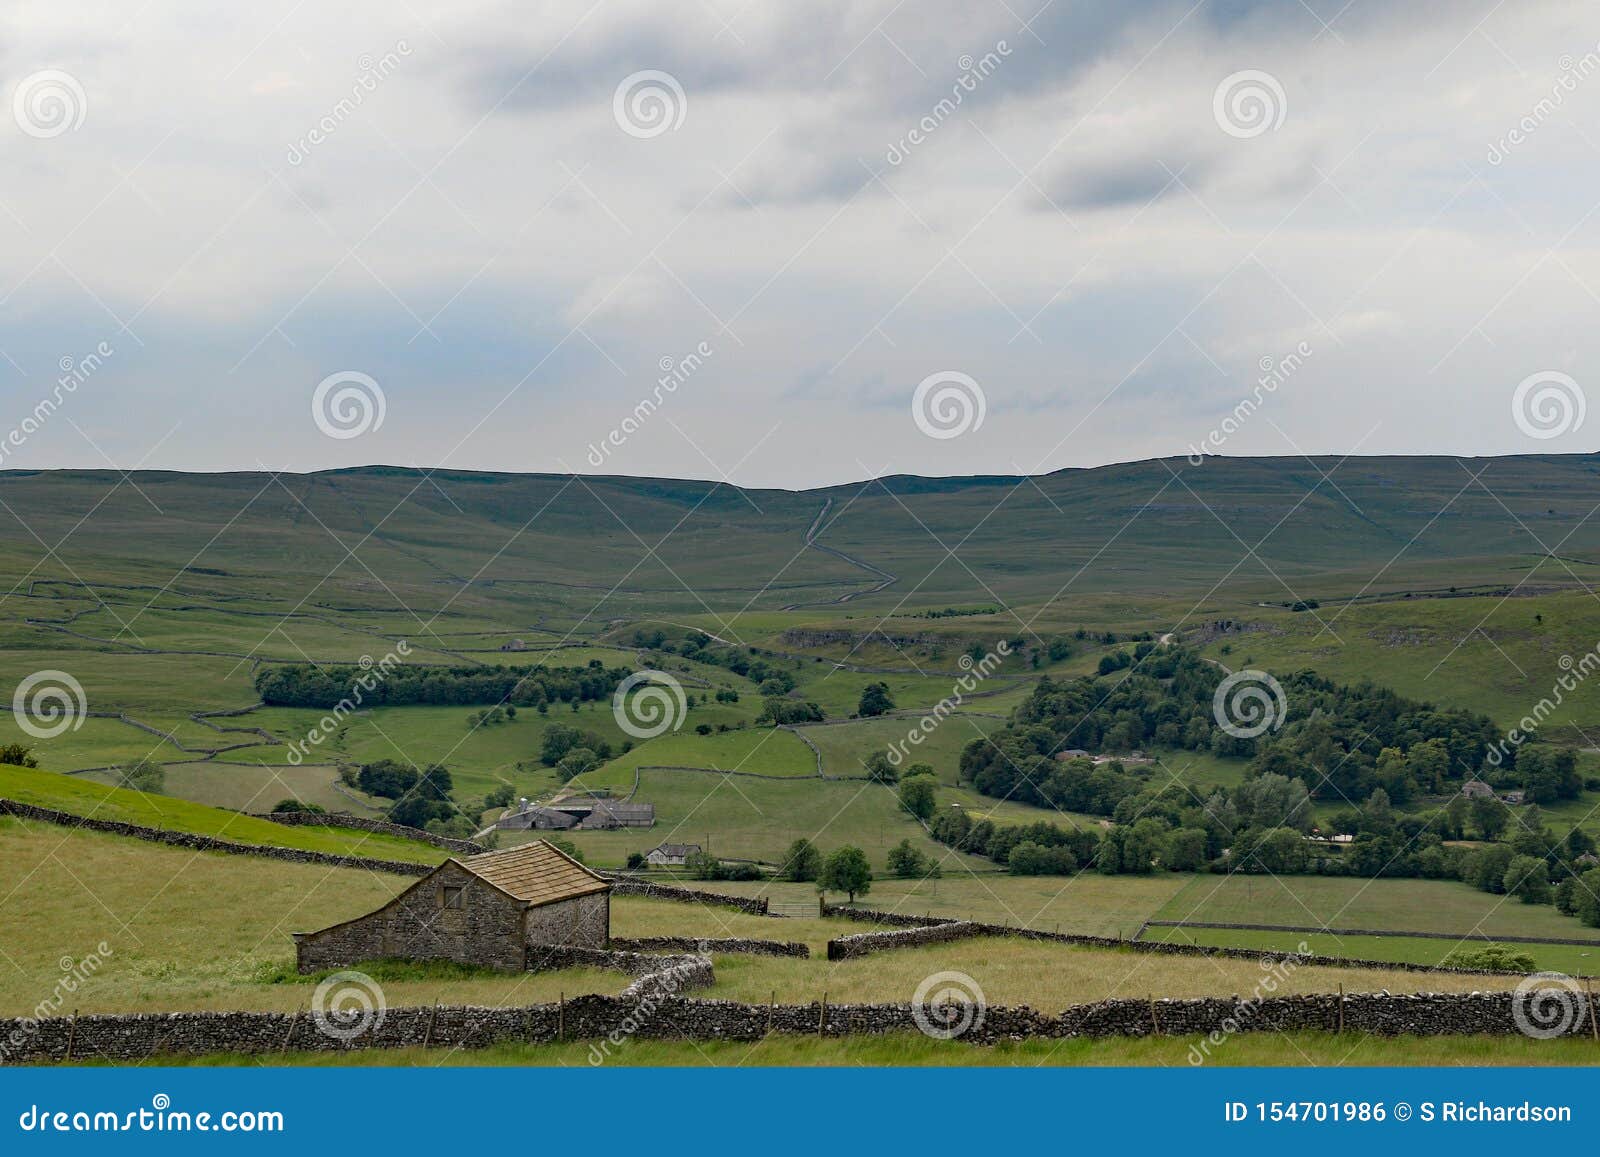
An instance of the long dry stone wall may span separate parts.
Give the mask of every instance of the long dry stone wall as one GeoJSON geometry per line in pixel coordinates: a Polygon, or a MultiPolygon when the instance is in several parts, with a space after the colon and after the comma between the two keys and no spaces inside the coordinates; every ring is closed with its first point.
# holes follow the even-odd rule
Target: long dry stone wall
{"type": "MultiPolygon", "coordinates": [[[[1297,966],[1312,965],[1334,967],[1374,968],[1395,971],[1497,976],[1521,974],[1514,970],[1473,969],[1280,951],[1133,940],[1078,934],[1049,932],[1006,925],[997,925],[828,905],[823,905],[823,917],[838,917],[901,928],[935,930],[958,923],[968,930],[962,936],[1003,936],[1021,939],[1160,954],[1276,961],[1297,966]]],[[[867,951],[880,951],[886,948],[914,946],[925,941],[888,939],[875,942],[878,946],[867,951]]],[[[830,960],[835,946],[840,939],[829,944],[830,960]]]]}
{"type": "Polygon", "coordinates": [[[99,820],[0,798],[0,813],[62,826],[135,838],[193,850],[262,857],[293,862],[356,868],[416,877],[424,876],[436,866],[262,845],[244,844],[196,834],[154,828],[117,821],[99,820]]]}
{"type": "Polygon", "coordinates": [[[343,814],[300,812],[260,813],[257,818],[289,826],[337,827],[372,833],[391,835],[428,844],[445,850],[468,855],[485,853],[491,849],[474,841],[441,836],[417,828],[364,817],[343,814]]]}
{"type": "Polygon", "coordinates": [[[670,952],[740,954],[786,957],[810,958],[810,951],[807,945],[800,943],[741,938],[701,938],[663,936],[636,938],[611,938],[610,945],[616,949],[647,953],[670,952]]]}
{"type": "MultiPolygon", "coordinates": [[[[840,1036],[918,1031],[917,1015],[909,1004],[757,1005],[663,995],[658,972],[643,978],[621,996],[585,996],[562,1002],[515,1008],[447,1007],[392,1008],[370,1015],[357,1033],[314,1013],[212,1012],[63,1017],[40,1020],[0,1020],[0,1059],[11,1064],[91,1060],[140,1061],[163,1055],[234,1053],[260,1056],[283,1052],[412,1047],[480,1048],[507,1042],[550,1043],[565,1039],[625,1041],[629,1036],[665,1040],[758,1040],[770,1033],[840,1036]]],[[[1468,1034],[1510,1035],[1519,1031],[1512,992],[1403,995],[1371,994],[1270,997],[1256,1002],[1235,997],[1180,1000],[1113,1000],[1069,1008],[1057,1016],[1024,1007],[985,1009],[961,1039],[978,1045],[1009,1039],[1175,1035],[1220,1038],[1237,1032],[1300,1031],[1425,1035],[1468,1034]]],[[[1557,1035],[1588,1035],[1592,1012],[1580,996],[1557,1035]]]]}
{"type": "Polygon", "coordinates": [[[1323,934],[1344,937],[1435,939],[1459,942],[1544,944],[1600,948],[1600,937],[1551,937],[1510,935],[1490,936],[1479,931],[1462,933],[1379,929],[1334,928],[1313,926],[1279,925],[1256,923],[1230,923],[1177,920],[1148,920],[1141,927],[1136,939],[1148,928],[1171,928],[1287,932],[1306,934],[1323,934]]]}
{"type": "Polygon", "coordinates": [[[880,932],[861,933],[830,940],[827,946],[827,959],[832,960],[844,960],[883,951],[962,939],[985,935],[980,926],[967,922],[949,922],[919,927],[913,927],[880,932]]]}

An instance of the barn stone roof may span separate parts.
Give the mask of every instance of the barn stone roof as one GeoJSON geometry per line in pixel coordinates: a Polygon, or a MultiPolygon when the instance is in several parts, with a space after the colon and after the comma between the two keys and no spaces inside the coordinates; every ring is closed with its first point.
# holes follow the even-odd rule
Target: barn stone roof
{"type": "Polygon", "coordinates": [[[610,890],[611,884],[546,841],[538,840],[514,848],[456,859],[455,862],[488,884],[531,906],[538,906],[610,890]]]}

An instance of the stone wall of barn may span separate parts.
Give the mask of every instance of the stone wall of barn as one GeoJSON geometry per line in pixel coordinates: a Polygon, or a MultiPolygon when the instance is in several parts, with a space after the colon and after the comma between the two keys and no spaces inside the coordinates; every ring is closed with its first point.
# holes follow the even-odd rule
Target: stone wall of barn
{"type": "Polygon", "coordinates": [[[377,912],[318,932],[296,934],[297,969],[305,974],[376,959],[446,960],[509,971],[521,970],[526,960],[522,930],[523,904],[494,889],[455,863],[449,863],[377,912]],[[444,888],[462,888],[460,907],[444,907],[444,888]]]}
{"type": "Polygon", "coordinates": [[[607,947],[610,927],[610,896],[607,891],[529,909],[526,918],[525,940],[528,946],[560,945],[597,949],[607,947]]]}

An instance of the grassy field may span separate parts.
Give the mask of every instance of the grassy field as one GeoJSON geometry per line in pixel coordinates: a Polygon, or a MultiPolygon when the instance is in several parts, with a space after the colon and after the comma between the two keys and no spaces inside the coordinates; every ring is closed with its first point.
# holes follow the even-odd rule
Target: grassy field
{"type": "MultiPolygon", "coordinates": [[[[97,951],[107,962],[73,997],[80,1011],[136,1011],[152,1009],[294,1009],[308,1000],[308,983],[285,975],[294,957],[289,932],[315,929],[369,911],[411,883],[407,879],[355,871],[184,851],[115,837],[6,820],[0,823],[0,917],[8,930],[4,947],[9,966],[0,976],[0,1012],[22,1013],[52,989],[64,956],[76,960],[97,951]]],[[[959,942],[831,964],[820,953],[827,938],[860,930],[852,921],[759,918],[712,907],[618,897],[612,910],[615,935],[739,935],[802,940],[814,949],[810,960],[718,955],[716,985],[705,995],[756,1001],[781,991],[785,1000],[905,1000],[929,973],[954,968],[975,976],[990,1002],[1052,1008],[1123,994],[1200,995],[1248,990],[1261,973],[1255,961],[1190,959],[1112,950],[1090,950],[1004,939],[959,942]]],[[[417,978],[406,972],[382,982],[390,1004],[538,1002],[560,994],[619,990],[627,979],[587,969],[555,973],[417,978]]],[[[1367,990],[1457,990],[1498,984],[1492,980],[1370,970],[1305,968],[1289,978],[1290,991],[1367,990]]]]}
{"type": "MultiPolygon", "coordinates": [[[[1469,950],[1482,945],[1482,940],[1332,935],[1311,933],[1152,927],[1142,939],[1146,941],[1199,944],[1208,946],[1249,948],[1280,952],[1310,951],[1316,955],[1439,966],[1453,949],[1469,950]]],[[[1527,953],[1534,960],[1536,969],[1561,972],[1574,976],[1594,976],[1600,969],[1600,941],[1593,949],[1553,944],[1515,944],[1516,951],[1527,953]]]]}
{"type": "MultiPolygon", "coordinates": [[[[774,1035],[758,1042],[667,1042],[630,1039],[614,1055],[612,1063],[639,1066],[719,1067],[882,1066],[1189,1066],[1190,1050],[1204,1041],[1201,1037],[1123,1038],[1100,1040],[1001,1042],[991,1046],[933,1040],[919,1034],[887,1034],[879,1037],[825,1038],[774,1035]]],[[[1207,1065],[1292,1067],[1399,1066],[1572,1066],[1600,1064],[1600,1054],[1591,1041],[1571,1037],[1547,1041],[1516,1037],[1377,1037],[1364,1034],[1264,1033],[1235,1035],[1206,1060],[1207,1065]]],[[[292,1053],[266,1058],[221,1055],[198,1058],[162,1058],[165,1064],[204,1066],[270,1064],[322,1066],[368,1065],[405,1066],[467,1065],[583,1067],[592,1063],[589,1043],[580,1041],[556,1045],[504,1045],[478,1051],[438,1049],[362,1050],[332,1053],[292,1053]]]]}
{"type": "Polygon", "coordinates": [[[1547,936],[1566,938],[1593,938],[1600,949],[1600,929],[1591,929],[1545,905],[1529,905],[1479,891],[1454,881],[1382,879],[1370,880],[1330,877],[1215,876],[1199,875],[1161,907],[1154,919],[1294,925],[1357,929],[1420,931],[1461,934],[1547,936]]]}
{"type": "MultiPolygon", "coordinates": [[[[0,764],[0,796],[29,804],[70,812],[75,815],[216,837],[239,843],[271,845],[337,854],[426,863],[442,862],[446,854],[432,846],[392,836],[338,828],[294,827],[169,797],[113,787],[43,771],[0,764]]],[[[68,834],[65,828],[39,824],[40,831],[68,834]]]]}

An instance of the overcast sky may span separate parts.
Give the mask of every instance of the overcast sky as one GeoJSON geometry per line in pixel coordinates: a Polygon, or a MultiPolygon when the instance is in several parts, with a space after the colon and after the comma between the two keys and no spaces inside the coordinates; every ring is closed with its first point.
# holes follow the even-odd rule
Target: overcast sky
{"type": "Polygon", "coordinates": [[[1169,454],[1505,453],[1591,450],[1600,415],[1581,421],[1600,330],[1600,16],[1582,0],[1437,3],[1317,0],[1086,4],[1041,0],[541,2],[263,0],[251,5],[26,1],[0,13],[0,465],[304,470],[369,463],[727,478],[748,485],[802,487],[878,475],[1036,472],[1169,454]],[[686,362],[677,382],[660,388],[661,365],[686,362]]]}

